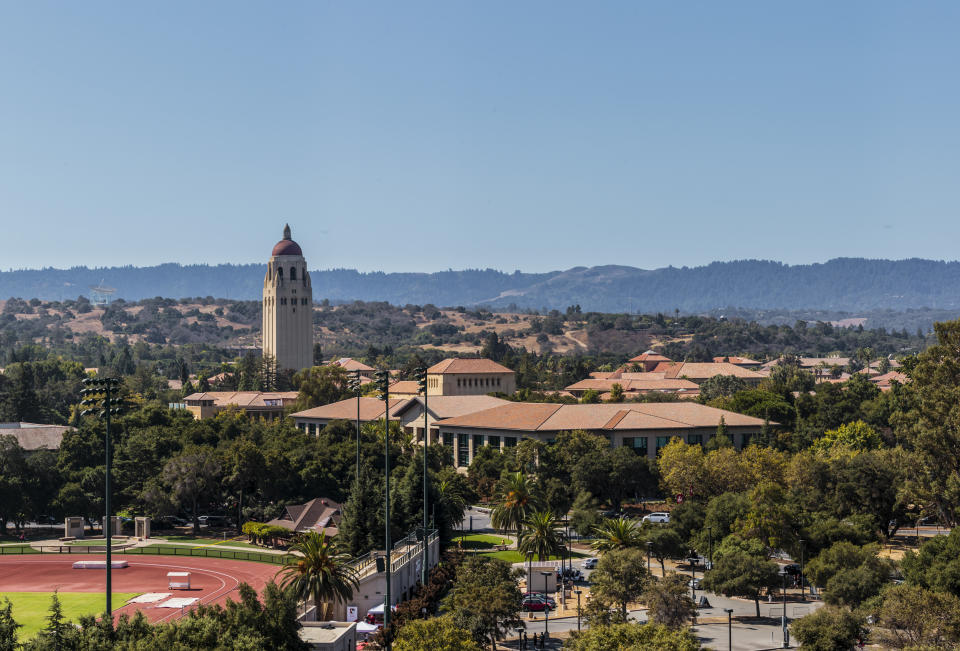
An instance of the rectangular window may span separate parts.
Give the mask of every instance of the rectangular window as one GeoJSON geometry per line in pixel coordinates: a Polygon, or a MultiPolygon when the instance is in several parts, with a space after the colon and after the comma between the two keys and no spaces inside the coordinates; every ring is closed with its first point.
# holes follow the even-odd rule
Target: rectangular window
{"type": "Polygon", "coordinates": [[[468,467],[470,462],[469,455],[469,438],[467,434],[458,434],[457,437],[458,440],[457,445],[457,465],[461,467],[468,467]]]}
{"type": "Polygon", "coordinates": [[[635,453],[640,456],[647,456],[648,452],[648,437],[633,437],[635,438],[625,440],[625,443],[632,448],[635,453]]]}
{"type": "Polygon", "coordinates": [[[668,444],[670,437],[664,436],[657,436],[656,439],[656,449],[657,453],[668,444]]]}
{"type": "Polygon", "coordinates": [[[703,436],[698,434],[689,434],[688,437],[688,443],[691,445],[697,444],[698,445],[703,445],[703,436]]]}
{"type": "Polygon", "coordinates": [[[498,450],[500,449],[501,437],[497,436],[488,436],[488,445],[498,450]]]}
{"type": "Polygon", "coordinates": [[[453,447],[453,435],[447,431],[442,434],[442,441],[443,445],[453,447]]]}
{"type": "Polygon", "coordinates": [[[473,442],[475,453],[477,449],[483,446],[483,435],[473,435],[473,442]]]}
{"type": "Polygon", "coordinates": [[[517,442],[517,441],[516,437],[506,436],[508,437],[504,437],[504,446],[507,447],[512,447],[516,446],[517,442]]]}

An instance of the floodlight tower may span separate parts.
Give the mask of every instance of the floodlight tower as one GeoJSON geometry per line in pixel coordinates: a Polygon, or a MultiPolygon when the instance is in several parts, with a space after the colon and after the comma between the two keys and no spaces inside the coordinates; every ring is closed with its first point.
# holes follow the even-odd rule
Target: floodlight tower
{"type": "Polygon", "coordinates": [[[106,542],[106,612],[112,615],[112,553],[111,488],[111,435],[110,431],[111,415],[120,415],[123,401],[116,397],[120,382],[119,378],[104,378],[100,379],[86,378],[81,383],[86,387],[80,392],[84,398],[80,404],[88,408],[81,411],[81,416],[94,415],[105,421],[105,507],[104,530],[106,542]]]}

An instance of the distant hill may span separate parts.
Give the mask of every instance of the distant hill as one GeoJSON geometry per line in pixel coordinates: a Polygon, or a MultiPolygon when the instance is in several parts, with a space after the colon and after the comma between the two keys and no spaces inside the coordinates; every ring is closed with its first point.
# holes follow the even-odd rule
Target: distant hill
{"type": "MultiPolygon", "coordinates": [[[[580,267],[545,273],[505,273],[491,269],[417,273],[365,273],[344,269],[311,271],[315,300],[348,301],[387,301],[395,305],[422,304],[562,309],[578,303],[584,311],[623,312],[700,312],[724,308],[838,310],[850,313],[869,310],[960,309],[960,263],[914,259],[894,261],[842,258],[819,264],[791,265],[770,261],[750,260],[714,263],[701,267],[646,270],[625,266],[580,267]]],[[[264,265],[190,265],[166,264],[152,267],[129,267],[22,270],[0,272],[0,299],[13,297],[63,300],[89,294],[89,286],[102,283],[117,289],[116,296],[131,300],[161,296],[172,298],[203,296],[257,301],[261,293],[264,265]]]]}

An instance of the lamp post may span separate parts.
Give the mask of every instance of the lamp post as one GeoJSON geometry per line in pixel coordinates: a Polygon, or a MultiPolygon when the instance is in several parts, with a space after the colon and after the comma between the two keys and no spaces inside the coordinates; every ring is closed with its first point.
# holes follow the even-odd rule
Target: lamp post
{"type": "Polygon", "coordinates": [[[389,392],[390,376],[389,371],[377,371],[376,376],[381,399],[385,405],[384,417],[385,421],[385,545],[386,552],[385,565],[385,576],[386,580],[385,593],[384,628],[387,635],[387,651],[391,651],[392,645],[390,638],[390,628],[392,611],[391,590],[391,547],[390,514],[390,485],[389,481],[390,467],[390,445],[389,392]]]}
{"type": "Polygon", "coordinates": [[[81,383],[86,387],[80,392],[84,398],[80,404],[88,408],[81,411],[81,416],[95,415],[105,421],[105,516],[103,529],[106,543],[106,612],[112,615],[112,569],[111,466],[112,458],[110,424],[112,415],[119,415],[121,411],[122,401],[116,397],[120,382],[119,378],[106,378],[100,379],[86,378],[81,383]]]}
{"type": "Polygon", "coordinates": [[[549,636],[549,612],[550,610],[547,592],[548,584],[548,578],[554,572],[546,571],[541,571],[540,573],[544,578],[544,601],[545,623],[545,628],[544,635],[547,639],[549,636]]]}
{"type": "Polygon", "coordinates": [[[698,559],[694,557],[690,557],[688,560],[691,566],[691,595],[696,605],[696,568],[698,561],[698,559]]]}
{"type": "Polygon", "coordinates": [[[647,564],[648,574],[652,573],[651,572],[651,556],[652,544],[651,540],[646,542],[647,552],[647,564]]]}
{"type": "MultiPolygon", "coordinates": [[[[528,569],[527,577],[526,590],[528,596],[532,595],[533,591],[532,582],[532,563],[533,551],[527,551],[526,554],[528,569]]],[[[529,613],[529,618],[533,619],[533,612],[532,609],[529,613]]]]}
{"type": "Polygon", "coordinates": [[[787,625],[786,606],[787,573],[784,568],[781,568],[780,573],[783,578],[783,608],[781,620],[783,639],[782,648],[789,648],[789,634],[787,625]]]}
{"type": "Polygon", "coordinates": [[[800,549],[800,576],[801,596],[801,600],[805,601],[804,571],[804,539],[799,539],[800,549]]]}
{"type": "Polygon", "coordinates": [[[709,544],[709,554],[708,558],[709,564],[709,568],[706,569],[712,569],[712,527],[707,527],[709,544]]]}
{"type": "Polygon", "coordinates": [[[349,380],[349,387],[356,397],[357,401],[356,432],[356,478],[359,483],[361,456],[361,425],[360,421],[361,387],[360,370],[356,369],[353,373],[349,380]]]}
{"type": "Polygon", "coordinates": [[[573,591],[576,595],[577,599],[577,630],[580,631],[581,629],[581,596],[582,590],[577,590],[573,591]]]}
{"type": "Polygon", "coordinates": [[[728,616],[728,651],[732,651],[732,617],[733,609],[724,609],[728,616]]]}
{"type": "Polygon", "coordinates": [[[427,407],[427,371],[425,367],[418,367],[415,372],[419,390],[423,392],[424,424],[423,456],[423,556],[421,574],[421,585],[426,587],[428,570],[428,523],[427,512],[429,499],[428,494],[428,457],[429,435],[427,407]]]}

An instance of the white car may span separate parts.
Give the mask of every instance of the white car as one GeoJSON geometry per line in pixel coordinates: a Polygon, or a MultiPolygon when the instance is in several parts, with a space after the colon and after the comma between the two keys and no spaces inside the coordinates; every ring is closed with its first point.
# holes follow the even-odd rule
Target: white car
{"type": "Polygon", "coordinates": [[[583,569],[592,569],[596,568],[598,562],[598,558],[587,558],[583,563],[583,569]]]}
{"type": "Polygon", "coordinates": [[[643,517],[641,522],[662,523],[670,523],[670,518],[669,513],[663,512],[655,512],[650,514],[643,517]]]}

